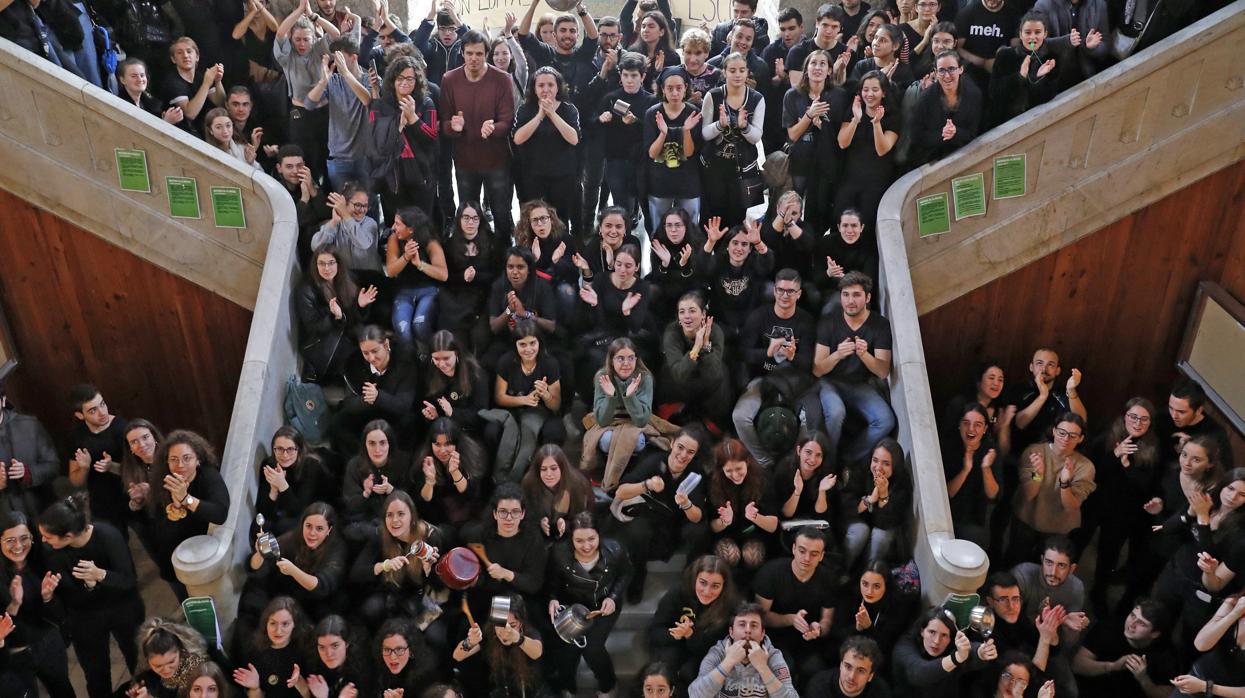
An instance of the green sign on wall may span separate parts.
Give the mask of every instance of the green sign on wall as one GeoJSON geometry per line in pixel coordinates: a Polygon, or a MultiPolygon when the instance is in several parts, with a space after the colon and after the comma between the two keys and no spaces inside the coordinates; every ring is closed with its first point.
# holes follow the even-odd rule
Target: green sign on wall
{"type": "Polygon", "coordinates": [[[176,218],[185,218],[200,219],[202,216],[198,198],[197,181],[191,177],[167,176],[166,181],[166,187],[169,204],[170,214],[176,218]]]}
{"type": "Polygon", "coordinates": [[[131,191],[147,193],[151,193],[151,185],[147,159],[145,151],[137,149],[127,149],[115,148],[114,152],[120,188],[125,191],[131,191]]]}
{"type": "Polygon", "coordinates": [[[211,187],[210,192],[215,226],[223,228],[246,228],[246,221],[241,189],[236,187],[211,187]]]}
{"type": "Polygon", "coordinates": [[[946,192],[920,198],[916,199],[916,208],[919,235],[923,237],[945,233],[950,231],[950,216],[948,198],[946,192]]]}
{"type": "Polygon", "coordinates": [[[958,221],[968,217],[985,215],[987,210],[986,191],[983,173],[976,173],[972,175],[952,179],[951,183],[955,220],[958,221]]]}
{"type": "Polygon", "coordinates": [[[1026,194],[1027,176],[1027,157],[1024,153],[1015,155],[1002,156],[994,158],[993,183],[993,199],[1001,199],[1019,197],[1026,194]]]}

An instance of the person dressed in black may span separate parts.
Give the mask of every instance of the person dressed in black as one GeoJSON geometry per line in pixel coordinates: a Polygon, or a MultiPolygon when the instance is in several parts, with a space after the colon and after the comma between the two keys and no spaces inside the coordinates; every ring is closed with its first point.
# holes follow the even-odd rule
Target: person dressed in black
{"type": "Polygon", "coordinates": [[[983,106],[981,92],[971,80],[962,79],[964,70],[960,56],[954,51],[944,51],[935,58],[936,83],[922,91],[913,118],[915,152],[909,162],[914,165],[926,164],[945,157],[974,139],[978,133],[983,106]]]}
{"type": "Polygon", "coordinates": [[[494,282],[489,294],[487,311],[492,339],[481,361],[488,368],[497,368],[501,357],[514,349],[513,329],[519,320],[528,319],[533,321],[543,338],[552,338],[558,328],[558,317],[554,300],[554,293],[549,283],[536,274],[536,261],[530,249],[518,245],[507,250],[504,262],[504,274],[494,282]]]}
{"type": "Polygon", "coordinates": [[[432,422],[443,417],[453,420],[460,429],[478,439],[483,438],[495,443],[497,436],[479,413],[489,408],[489,378],[473,355],[466,350],[455,335],[443,329],[433,334],[429,346],[429,361],[424,370],[425,378],[419,409],[425,420],[432,422]]]}
{"type": "Polygon", "coordinates": [[[699,160],[696,156],[703,142],[700,126],[701,114],[698,107],[687,102],[690,96],[688,77],[684,72],[666,71],[659,80],[660,101],[652,106],[645,115],[643,143],[647,145],[647,171],[649,220],[654,226],[666,211],[676,207],[684,209],[695,223],[700,221],[702,187],[699,160]]]}
{"type": "MultiPolygon", "coordinates": [[[[377,627],[387,618],[402,616],[415,622],[421,621],[424,613],[423,600],[430,584],[432,567],[442,552],[448,550],[450,539],[446,531],[421,518],[413,499],[405,492],[398,490],[386,497],[384,505],[384,520],[356,557],[350,575],[351,586],[359,596],[356,606],[364,621],[371,627],[377,627]]],[[[437,633],[444,644],[444,630],[437,633]]]]}
{"type": "Polygon", "coordinates": [[[344,379],[348,394],[340,404],[333,420],[333,435],[334,449],[340,453],[348,453],[358,446],[363,426],[374,420],[385,420],[397,426],[401,434],[413,436],[417,415],[412,409],[417,391],[417,377],[415,369],[406,356],[393,351],[390,333],[374,324],[362,327],[357,336],[358,353],[347,362],[344,379]]]}
{"type": "MultiPolygon", "coordinates": [[[[600,132],[604,147],[605,179],[615,204],[626,211],[628,220],[636,221],[637,207],[641,208],[642,182],[640,175],[644,160],[643,135],[643,119],[648,110],[656,101],[655,96],[643,87],[650,82],[645,79],[645,61],[639,54],[627,53],[618,62],[621,87],[606,93],[592,116],[601,125],[600,132]]],[[[673,60],[677,53],[672,48],[665,54],[668,60],[673,60]]],[[[657,21],[646,16],[646,21],[657,21]]]]}
{"type": "Polygon", "coordinates": [[[1076,651],[1072,666],[1080,684],[1081,696],[1113,696],[1121,698],[1143,698],[1168,694],[1168,688],[1182,667],[1168,637],[1169,619],[1166,610],[1157,603],[1142,598],[1125,618],[1108,617],[1092,625],[1083,643],[1076,651]]]}
{"type": "MultiPolygon", "coordinates": [[[[910,604],[895,585],[889,565],[884,561],[872,561],[866,564],[854,589],[844,589],[840,596],[835,613],[835,621],[831,632],[833,645],[848,641],[850,637],[865,637],[873,640],[881,647],[892,647],[910,621],[909,610],[910,604]]],[[[886,666],[885,657],[879,657],[874,668],[880,671],[886,666]]]]}
{"type": "Polygon", "coordinates": [[[656,225],[656,233],[650,240],[650,272],[647,278],[654,287],[657,302],[653,304],[652,311],[659,322],[667,322],[674,318],[676,309],[672,303],[692,291],[699,291],[703,294],[708,285],[705,273],[708,257],[703,248],[703,236],[686,211],[679,207],[666,211],[656,225]]]}
{"type": "Polygon", "coordinates": [[[121,89],[118,96],[152,115],[163,119],[174,126],[180,124],[185,117],[180,106],[176,105],[165,107],[164,103],[148,91],[149,83],[148,66],[142,59],[135,57],[128,57],[117,66],[117,79],[121,89]]]}
{"type": "Polygon", "coordinates": [[[489,514],[472,530],[465,528],[462,537],[465,541],[482,544],[490,564],[483,565],[477,582],[466,594],[475,618],[486,617],[493,596],[519,594],[534,600],[543,586],[547,565],[548,553],[540,534],[540,528],[536,522],[524,523],[527,507],[526,497],[518,484],[502,483],[495,489],[490,501],[489,514]]]}
{"type": "Polygon", "coordinates": [[[975,402],[965,405],[958,421],[958,439],[943,438],[943,462],[955,531],[958,538],[975,542],[984,549],[989,546],[988,510],[990,503],[998,500],[1001,478],[995,476],[994,465],[1000,461],[993,440],[986,408],[975,402]]]}
{"type": "Polygon", "coordinates": [[[554,288],[559,318],[571,319],[578,304],[577,298],[579,274],[572,260],[577,256],[578,244],[570,234],[556,208],[541,199],[531,199],[522,204],[515,232],[515,243],[517,247],[529,249],[535,261],[534,274],[554,288]]]}
{"type": "Polygon", "coordinates": [[[587,285],[581,288],[579,293],[587,323],[587,331],[580,339],[591,344],[583,351],[580,365],[576,370],[585,382],[580,386],[581,394],[587,394],[591,385],[588,381],[595,368],[603,363],[609,344],[619,338],[627,337],[635,341],[642,354],[651,358],[656,346],[649,311],[653,294],[650,282],[640,277],[640,252],[635,245],[623,245],[614,255],[612,271],[600,273],[587,285]]]}
{"type": "Polygon", "coordinates": [[[307,666],[307,647],[312,629],[311,623],[295,600],[286,595],[274,598],[265,606],[251,632],[233,675],[234,681],[253,698],[302,698],[297,686],[302,666],[307,666]]]}
{"type": "Polygon", "coordinates": [[[368,117],[370,128],[364,130],[369,134],[372,156],[371,167],[388,221],[403,206],[416,206],[430,215],[436,197],[439,123],[436,107],[430,93],[424,65],[414,58],[403,56],[392,61],[385,70],[380,98],[372,100],[368,117]]]}
{"type": "Polygon", "coordinates": [[[782,125],[786,131],[789,159],[794,188],[807,202],[805,217],[811,226],[810,235],[815,235],[829,227],[833,218],[833,193],[839,178],[842,164],[842,150],[838,147],[836,126],[841,123],[849,107],[847,92],[832,83],[830,72],[833,61],[830,51],[816,50],[807,54],[800,75],[800,81],[787,91],[782,101],[782,125]]]}
{"type": "MultiPolygon", "coordinates": [[[[707,236],[703,249],[708,256],[705,268],[705,278],[710,279],[709,306],[713,308],[715,324],[721,327],[728,343],[728,347],[737,362],[742,355],[740,334],[750,313],[761,301],[764,288],[774,269],[773,256],[765,244],[757,221],[749,221],[742,225],[727,229],[722,227],[719,219],[712,218],[703,226],[707,236]],[[727,250],[714,249],[725,237],[727,250]]],[[[747,385],[746,374],[731,377],[736,385],[747,385]]]]}
{"type": "Polygon", "coordinates": [[[1069,45],[1067,37],[1049,38],[1047,20],[1041,13],[1030,11],[1021,18],[1019,25],[1020,45],[1006,45],[997,49],[990,75],[985,127],[991,127],[1000,124],[1032,108],[1048,102],[1058,94],[1060,87],[1060,75],[1066,64],[1071,69],[1071,59],[1067,57],[1069,45]]]}
{"type": "Polygon", "coordinates": [[[256,499],[256,513],[265,515],[266,523],[265,530],[278,536],[301,526],[302,513],[308,505],[327,494],[336,485],[321,458],[311,450],[303,436],[295,427],[283,425],[275,431],[271,440],[271,455],[260,464],[262,481],[256,499]]]}
{"type": "Polygon", "coordinates": [[[337,595],[345,582],[348,547],[337,529],[337,514],[331,506],[322,502],[314,502],[304,510],[300,528],[278,536],[281,557],[275,560],[262,554],[257,543],[249,561],[249,577],[239,604],[240,612],[253,617],[275,596],[291,596],[314,618],[322,618],[343,605],[337,595]]]}
{"type": "Polygon", "coordinates": [[[89,698],[109,698],[113,690],[109,651],[109,636],[115,639],[131,672],[135,669],[138,657],[136,633],[145,613],[143,600],[139,594],[133,560],[123,537],[115,528],[104,522],[92,523],[86,493],[80,492],[56,502],[43,512],[39,522],[40,538],[49,548],[45,559],[47,570],[40,584],[39,594],[45,605],[55,599],[64,609],[75,652],[83,669],[89,698]]]}
{"type": "Polygon", "coordinates": [[[758,571],[752,585],[757,601],[766,612],[763,619],[768,637],[784,654],[796,685],[802,685],[820,670],[827,668],[824,660],[834,614],[838,589],[838,574],[833,565],[824,560],[830,543],[822,530],[809,526],[797,530],[791,547],[792,557],[771,559],[758,571]]]}
{"type": "Polygon", "coordinates": [[[820,314],[836,313],[841,311],[839,281],[850,272],[862,272],[872,279],[877,278],[879,261],[876,247],[872,242],[874,236],[864,237],[865,225],[861,212],[853,207],[839,212],[836,229],[829,230],[816,241],[813,261],[815,285],[818,295],[820,314]]]}
{"type": "Polygon", "coordinates": [[[704,292],[690,289],[677,300],[677,318],[666,327],[661,339],[662,366],[658,387],[658,412],[671,411],[671,420],[682,423],[695,416],[711,419],[716,425],[724,425],[728,422],[734,395],[727,366],[725,334],[707,313],[704,292]]]}
{"type": "Polygon", "coordinates": [[[509,594],[509,614],[504,622],[486,621],[485,625],[472,624],[461,642],[454,647],[452,659],[461,666],[459,673],[467,689],[464,695],[497,698],[527,698],[531,696],[543,696],[543,685],[539,661],[545,652],[540,633],[530,621],[523,595],[509,594]]]}
{"type": "Polygon", "coordinates": [[[490,469],[489,459],[479,442],[461,429],[458,423],[447,417],[439,417],[431,424],[425,444],[416,452],[410,475],[411,491],[417,491],[419,504],[428,520],[436,524],[457,527],[477,517],[490,469]]]}
{"type": "Polygon", "coordinates": [[[395,490],[408,490],[411,474],[411,456],[398,444],[396,433],[390,424],[383,420],[375,420],[364,426],[362,448],[346,465],[341,491],[346,521],[344,532],[347,539],[356,544],[370,538],[383,517],[382,500],[395,490]]]}
{"type": "Polygon", "coordinates": [[[34,544],[31,525],[26,515],[20,512],[8,512],[0,516],[0,603],[3,612],[14,622],[14,632],[3,640],[10,660],[10,671],[32,695],[39,695],[36,680],[41,682],[51,698],[72,698],[75,693],[68,676],[68,654],[61,628],[65,620],[62,607],[53,600],[48,602],[41,596],[47,570],[42,547],[34,544]],[[25,658],[18,659],[16,648],[24,648],[25,658]]]}
{"type": "Polygon", "coordinates": [[[127,497],[120,478],[120,460],[126,451],[126,419],[112,413],[96,385],[83,383],[70,388],[69,401],[76,423],[70,436],[69,447],[74,455],[67,470],[71,484],[77,487],[85,486],[89,494],[93,515],[112,524],[127,535],[127,497]]]}
{"type": "Polygon", "coordinates": [[[172,562],[174,551],[185,540],[208,532],[210,526],[225,523],[230,503],[230,494],[220,473],[216,452],[203,437],[193,432],[178,430],[169,434],[160,447],[153,466],[149,483],[148,509],[156,552],[155,561],[163,579],[172,587],[180,601],[188,597],[185,587],[176,577],[172,562]]]}
{"type": "Polygon", "coordinates": [[[492,477],[496,482],[521,480],[536,448],[541,445],[565,443],[566,431],[561,419],[563,387],[559,363],[544,347],[544,342],[534,320],[524,318],[516,321],[512,332],[514,351],[504,355],[498,364],[494,387],[494,401],[498,408],[510,412],[505,422],[492,477]]]}
{"type": "Polygon", "coordinates": [[[718,556],[706,555],[697,559],[685,569],[682,583],[666,592],[659,602],[648,629],[648,639],[653,656],[674,670],[682,684],[688,685],[697,677],[701,661],[713,645],[726,636],[733,612],[739,601],[730,566],[718,556]]]}
{"type": "Polygon", "coordinates": [[[394,691],[401,691],[400,696],[416,696],[439,676],[438,666],[433,654],[425,642],[423,635],[410,619],[390,617],[381,627],[376,636],[379,664],[384,669],[378,673],[377,690],[380,695],[394,691]]]}
{"type": "Polygon", "coordinates": [[[708,438],[697,426],[684,427],[673,439],[669,452],[651,452],[642,457],[639,463],[625,473],[615,494],[614,520],[611,527],[619,541],[626,547],[634,568],[628,599],[636,602],[641,598],[647,573],[646,561],[669,559],[678,545],[685,545],[692,554],[706,549],[708,540],[708,530],[705,515],[708,486],[695,459],[703,444],[708,445],[708,438]],[[700,482],[695,487],[688,487],[694,482],[700,482]]]}
{"type": "Polygon", "coordinates": [[[841,644],[839,652],[839,665],[835,668],[821,671],[810,681],[806,690],[809,695],[825,698],[890,698],[891,694],[886,682],[879,674],[884,663],[885,655],[878,643],[871,638],[857,635],[848,638],[841,644]]]}
{"type": "Polygon", "coordinates": [[[823,521],[833,528],[838,526],[838,497],[832,492],[838,484],[838,474],[832,467],[832,449],[827,438],[820,431],[814,431],[796,441],[795,452],[779,460],[772,483],[774,501],[781,505],[781,519],[815,519],[823,521]]]}
{"type": "Polygon", "coordinates": [[[482,208],[475,201],[465,201],[460,204],[444,246],[449,275],[443,293],[438,296],[438,326],[459,336],[477,351],[481,351],[487,337],[483,315],[487,292],[497,275],[496,255],[503,243],[496,239],[482,208]]]}
{"type": "Polygon", "coordinates": [[[575,222],[580,212],[577,150],[580,140],[580,113],[570,100],[566,82],[556,68],[546,66],[535,70],[530,89],[523,104],[517,109],[511,133],[521,163],[522,183],[520,188],[525,198],[538,198],[550,202],[563,220],[575,222]]]}
{"type": "Polygon", "coordinates": [[[331,615],[317,622],[314,631],[314,654],[306,667],[300,667],[304,683],[300,684],[300,694],[303,689],[316,698],[342,695],[343,690],[353,686],[357,696],[371,696],[380,694],[375,689],[376,678],[375,669],[367,660],[366,642],[362,635],[340,615],[331,615]]]}
{"type": "Polygon", "coordinates": [[[893,149],[898,140],[901,123],[900,104],[890,97],[890,82],[883,71],[871,70],[861,76],[857,92],[839,127],[837,139],[839,147],[845,151],[843,186],[839,187],[835,194],[835,208],[838,212],[852,206],[862,211],[867,229],[875,229],[878,208],[882,195],[894,180],[895,170],[893,149]]]}
{"type": "Polygon", "coordinates": [[[632,565],[623,547],[612,539],[602,538],[590,512],[584,511],[571,519],[565,539],[554,546],[549,557],[549,568],[546,585],[549,590],[548,614],[552,624],[562,608],[577,604],[601,613],[592,622],[584,638],[586,643],[582,648],[565,642],[551,644],[548,665],[551,670],[548,680],[555,689],[575,693],[577,689],[576,673],[581,655],[596,678],[599,693],[610,693],[617,683],[612,659],[605,647],[606,640],[618,620],[624,593],[630,582],[632,565]]]}
{"type": "Polygon", "coordinates": [[[366,320],[378,295],[375,285],[360,289],[342,257],[331,247],[322,247],[313,254],[314,268],[298,288],[296,299],[296,311],[299,322],[299,345],[304,364],[304,378],[328,383],[337,380],[354,349],[352,335],[357,325],[366,320]]]}

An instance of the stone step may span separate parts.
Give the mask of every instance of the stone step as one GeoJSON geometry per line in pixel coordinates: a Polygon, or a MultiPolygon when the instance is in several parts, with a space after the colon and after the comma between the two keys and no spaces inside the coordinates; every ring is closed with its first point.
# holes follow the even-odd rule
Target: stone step
{"type": "MultiPolygon", "coordinates": [[[[614,662],[614,668],[620,684],[630,684],[647,662],[647,652],[643,640],[643,631],[638,632],[623,630],[616,626],[607,640],[606,648],[614,662]]],[[[579,689],[578,696],[596,696],[596,681],[586,664],[581,661],[577,674],[579,689]]],[[[617,695],[623,695],[622,691],[616,691],[617,695]]]]}

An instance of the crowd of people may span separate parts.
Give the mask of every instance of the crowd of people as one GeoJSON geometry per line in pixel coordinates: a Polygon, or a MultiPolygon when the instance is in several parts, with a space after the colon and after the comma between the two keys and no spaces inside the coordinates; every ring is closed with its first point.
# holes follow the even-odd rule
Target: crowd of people
{"type": "Polygon", "coordinates": [[[594,19],[586,9],[537,17],[539,1],[498,27],[467,27],[450,3],[434,4],[412,34],[377,0],[361,16],[332,0],[285,2],[0,0],[0,34],[283,183],[297,206],[302,280],[294,297],[303,382],[339,394],[322,434],[281,426],[259,471],[252,553],[243,564],[235,630],[217,647],[178,619],[147,617],[128,543],[133,533],[179,600],[188,596],[170,561],[178,544],[225,521],[231,499],[213,446],[195,432],[113,414],[95,385],[75,385],[67,403],[77,425],[58,450],[39,422],[7,406],[0,413],[0,694],[69,696],[68,647],[83,669],[88,697],[423,698],[575,695],[582,658],[602,696],[907,696],[1245,696],[1242,517],[1245,477],[1196,383],[1174,385],[1163,412],[1143,396],[1092,422],[1079,396],[1082,375],[1039,347],[1026,370],[985,362],[938,420],[955,533],[990,551],[991,573],[980,595],[996,619],[987,639],[946,607],[923,608],[912,552],[914,481],[887,395],[893,337],[877,301],[876,211],[883,192],[903,170],[937,159],[1107,66],[1111,23],[1122,9],[1099,0],[900,1],[875,8],[856,0],[821,6],[809,32],[797,9],[780,9],[773,37],[754,0],[735,0],[733,20],[682,29],[664,0],[626,0],[617,16],[594,19]],[[607,644],[625,606],[656,599],[641,642],[651,662],[622,689],[607,644]],[[649,561],[687,556],[679,583],[666,588],[647,577],[649,561]],[[1093,580],[1076,575],[1080,551],[1097,539],[1093,580]],[[111,675],[110,637],[120,647],[131,676],[111,675]]]}

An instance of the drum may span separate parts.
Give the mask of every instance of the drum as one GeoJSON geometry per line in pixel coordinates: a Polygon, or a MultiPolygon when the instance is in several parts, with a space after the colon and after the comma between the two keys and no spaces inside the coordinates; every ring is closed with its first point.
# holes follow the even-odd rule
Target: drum
{"type": "Polygon", "coordinates": [[[437,575],[449,588],[457,590],[464,590],[474,585],[479,575],[481,567],[480,561],[476,554],[463,547],[455,547],[444,554],[436,564],[435,569],[437,575]]]}

